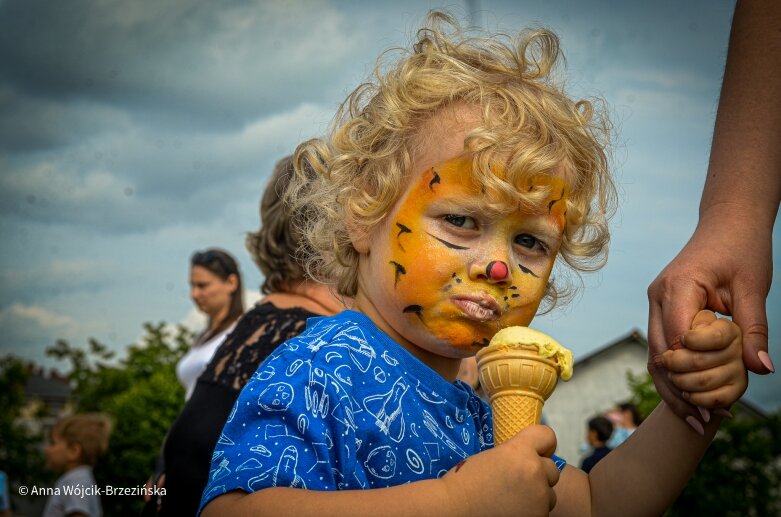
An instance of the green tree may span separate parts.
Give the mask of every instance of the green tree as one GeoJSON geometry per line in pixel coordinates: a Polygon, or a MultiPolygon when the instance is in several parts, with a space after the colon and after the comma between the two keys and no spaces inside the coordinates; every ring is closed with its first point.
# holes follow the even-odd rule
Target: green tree
{"type": "MultiPolygon", "coordinates": [[[[776,412],[765,419],[759,419],[740,413],[739,406],[734,406],[735,419],[725,420],[690,481],[667,514],[669,517],[688,516],[739,516],[744,517],[781,515],[781,443],[778,439],[781,434],[781,412],[776,412]]],[[[645,418],[661,400],[654,388],[650,374],[636,377],[628,373],[629,385],[633,393],[633,401],[645,418]]]]}
{"type": "Polygon", "coordinates": [[[40,445],[44,437],[34,432],[20,422],[21,412],[25,405],[24,387],[28,377],[28,370],[21,360],[12,356],[0,357],[0,426],[0,469],[6,471],[10,484],[31,486],[42,484],[50,480],[51,476],[46,469],[40,445]]]}
{"type": "MultiPolygon", "coordinates": [[[[175,375],[175,365],[192,342],[193,334],[180,325],[175,335],[168,331],[163,323],[155,325],[146,322],[144,336],[139,344],[129,345],[125,358],[112,363],[113,354],[102,344],[93,339],[89,340],[87,350],[79,349],[60,339],[46,354],[70,362],[69,377],[74,384],[74,395],[78,412],[100,411],[111,415],[114,425],[108,451],[95,470],[97,484],[119,487],[132,487],[143,485],[153,471],[166,432],[181,408],[185,394],[175,375]]],[[[142,498],[124,497],[102,497],[104,515],[138,515],[143,504],[142,498]]]]}

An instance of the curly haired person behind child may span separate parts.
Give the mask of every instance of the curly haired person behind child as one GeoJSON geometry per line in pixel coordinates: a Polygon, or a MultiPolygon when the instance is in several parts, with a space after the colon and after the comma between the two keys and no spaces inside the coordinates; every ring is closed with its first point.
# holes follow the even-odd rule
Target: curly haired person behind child
{"type": "Polygon", "coordinates": [[[44,517],[71,517],[76,516],[99,517],[102,513],[99,495],[90,490],[97,486],[92,471],[98,460],[107,450],[112,426],[109,418],[102,414],[93,413],[74,415],[62,418],[56,422],[50,433],[50,443],[45,447],[44,452],[47,465],[52,471],[62,474],[55,484],[55,492],[47,501],[43,514],[44,517]]]}
{"type": "MultiPolygon", "coordinates": [[[[572,293],[564,273],[599,269],[606,259],[609,220],[616,198],[606,152],[610,128],[597,103],[569,100],[556,76],[560,44],[549,30],[526,31],[515,37],[468,37],[445,14],[432,13],[413,46],[392,65],[378,63],[375,81],[362,85],[347,98],[328,136],[302,144],[296,152],[296,169],[310,163],[320,178],[290,197],[292,204],[312,210],[306,232],[312,252],[306,262],[311,276],[336,285],[340,294],[354,297],[354,310],[309,321],[305,332],[280,346],[260,367],[240,395],[214,451],[209,481],[202,499],[202,515],[449,515],[614,515],[661,514],[685,484],[716,431],[720,418],[713,418],[700,436],[662,404],[626,443],[587,474],[554,455],[556,438],[547,426],[532,426],[494,449],[490,407],[456,377],[462,359],[476,354],[501,327],[529,324],[537,313],[572,293]],[[555,282],[550,276],[560,256],[555,282]]],[[[694,403],[711,408],[733,403],[747,387],[737,326],[704,311],[696,316],[684,348],[662,356],[674,382],[694,403]]]]}

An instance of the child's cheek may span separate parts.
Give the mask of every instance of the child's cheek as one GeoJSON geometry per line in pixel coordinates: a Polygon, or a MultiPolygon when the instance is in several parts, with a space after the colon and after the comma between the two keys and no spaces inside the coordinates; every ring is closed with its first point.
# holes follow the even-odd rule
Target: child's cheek
{"type": "Polygon", "coordinates": [[[388,264],[392,277],[393,292],[402,304],[402,310],[414,313],[414,306],[420,306],[421,309],[429,307],[437,301],[439,288],[452,272],[449,262],[443,255],[443,248],[439,246],[421,230],[420,221],[407,219],[402,222],[397,220],[392,231],[390,260],[388,264]]]}

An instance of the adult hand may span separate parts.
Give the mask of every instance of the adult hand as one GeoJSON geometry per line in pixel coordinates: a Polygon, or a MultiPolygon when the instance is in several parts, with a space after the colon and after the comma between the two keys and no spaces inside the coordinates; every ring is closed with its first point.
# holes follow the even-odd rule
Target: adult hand
{"type": "Polygon", "coordinates": [[[143,496],[144,501],[148,503],[148,502],[152,500],[152,496],[153,488],[157,487],[159,489],[165,487],[165,473],[163,473],[158,476],[156,483],[153,479],[154,475],[150,477],[147,481],[145,485],[145,492],[143,496]]]}
{"type": "Polygon", "coordinates": [[[720,206],[704,215],[691,239],[678,255],[660,274],[649,287],[649,354],[648,369],[652,376],[658,392],[667,404],[682,418],[693,415],[707,421],[709,417],[708,413],[685,401],[669,380],[660,356],[665,350],[681,348],[681,336],[688,330],[698,311],[708,309],[732,317],[743,333],[743,360],[747,368],[755,373],[764,374],[775,371],[768,353],[768,328],[765,303],[772,279],[772,228],[762,231],[749,216],[737,214],[730,215],[720,206]],[[722,212],[714,216],[714,211],[722,212]]]}

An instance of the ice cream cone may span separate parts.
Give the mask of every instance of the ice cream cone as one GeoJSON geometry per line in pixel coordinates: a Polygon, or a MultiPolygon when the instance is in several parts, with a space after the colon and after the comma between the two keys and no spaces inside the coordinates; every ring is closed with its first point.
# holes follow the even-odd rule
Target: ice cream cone
{"type": "Polygon", "coordinates": [[[572,375],[572,353],[544,334],[525,327],[509,327],[498,332],[489,345],[476,354],[480,383],[489,398],[494,420],[494,443],[498,445],[506,441],[527,426],[540,423],[543,405],[555,388],[560,374],[565,381],[572,375]]]}
{"type": "Polygon", "coordinates": [[[509,439],[527,426],[540,423],[543,405],[555,388],[558,377],[558,368],[553,360],[541,357],[535,347],[520,345],[502,345],[489,346],[478,352],[477,357],[480,383],[489,398],[494,420],[494,443],[498,445],[509,439]]]}

